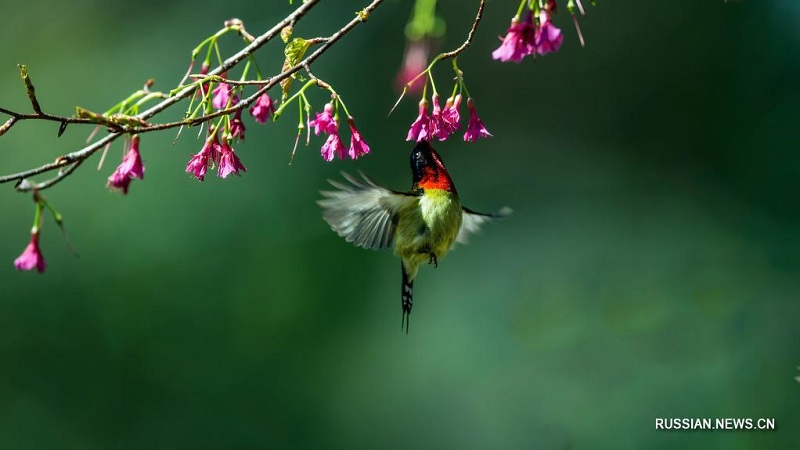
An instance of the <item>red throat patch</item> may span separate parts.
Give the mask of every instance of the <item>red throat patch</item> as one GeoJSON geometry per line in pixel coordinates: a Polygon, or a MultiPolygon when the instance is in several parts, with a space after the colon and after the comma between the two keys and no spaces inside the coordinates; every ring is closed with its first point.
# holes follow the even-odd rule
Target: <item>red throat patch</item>
{"type": "Polygon", "coordinates": [[[429,167],[424,169],[422,178],[419,183],[419,187],[426,189],[437,189],[451,191],[455,190],[452,180],[447,172],[443,167],[439,168],[429,167]]]}
{"type": "Polygon", "coordinates": [[[439,154],[432,148],[428,142],[423,141],[418,143],[414,153],[412,153],[412,171],[414,172],[415,186],[419,187],[423,189],[442,190],[455,193],[456,189],[450,176],[439,154]]]}

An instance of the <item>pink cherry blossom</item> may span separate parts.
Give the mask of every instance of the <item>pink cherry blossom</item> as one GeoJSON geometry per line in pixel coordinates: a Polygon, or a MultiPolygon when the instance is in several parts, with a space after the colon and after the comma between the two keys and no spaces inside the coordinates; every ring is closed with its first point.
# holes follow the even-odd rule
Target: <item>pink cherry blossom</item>
{"type": "Polygon", "coordinates": [[[338,126],[333,114],[333,106],[331,103],[327,103],[324,107],[323,113],[317,113],[314,120],[309,121],[309,127],[313,127],[316,135],[318,135],[322,132],[329,135],[337,132],[338,126]]]}
{"type": "Polygon", "coordinates": [[[433,107],[430,120],[430,133],[441,141],[446,140],[451,133],[451,129],[448,123],[444,120],[438,94],[433,94],[432,101],[433,107]]]}
{"type": "Polygon", "coordinates": [[[38,242],[40,232],[36,231],[31,234],[31,240],[19,257],[15,259],[14,264],[17,270],[24,270],[29,271],[35,268],[39,273],[43,273],[46,268],[46,263],[40,250],[38,242]]]}
{"type": "Polygon", "coordinates": [[[428,101],[423,98],[419,104],[419,114],[416,120],[412,123],[406,141],[430,141],[432,133],[431,132],[431,120],[427,110],[428,108],[428,101]]]}
{"type": "Polygon", "coordinates": [[[535,40],[535,44],[536,52],[541,55],[546,55],[549,53],[558,51],[563,43],[563,36],[561,30],[553,25],[547,11],[543,9],[540,11],[539,20],[539,27],[536,33],[535,40]]]}
{"type": "Polygon", "coordinates": [[[504,62],[511,61],[518,63],[527,55],[532,54],[535,50],[535,36],[536,28],[533,21],[531,12],[526,9],[521,22],[517,16],[512,20],[506,36],[502,39],[502,43],[492,54],[493,59],[504,62]]]}
{"type": "Polygon", "coordinates": [[[361,156],[368,154],[370,151],[370,149],[366,142],[363,139],[360,133],[357,129],[354,120],[351,116],[348,120],[348,124],[350,128],[351,132],[351,142],[350,147],[348,152],[350,157],[354,160],[361,156]]]}
{"type": "Polygon", "coordinates": [[[267,92],[264,92],[256,101],[249,111],[254,118],[255,121],[259,123],[266,123],[270,116],[270,115],[275,113],[275,107],[270,97],[267,92]]]}
{"type": "Polygon", "coordinates": [[[460,94],[455,97],[451,97],[446,101],[444,109],[440,109],[437,95],[434,95],[433,104],[433,111],[431,117],[431,122],[432,134],[436,136],[440,141],[444,141],[459,128],[460,115],[458,110],[461,100],[460,94]]]}
{"type": "Polygon", "coordinates": [[[186,172],[195,176],[199,181],[203,181],[209,167],[214,163],[219,161],[220,157],[220,143],[215,132],[212,137],[208,138],[200,152],[192,157],[192,159],[187,163],[186,172]]]}
{"type": "Polygon", "coordinates": [[[451,97],[447,99],[442,115],[443,119],[451,129],[451,133],[458,129],[460,120],[460,115],[459,110],[462,99],[461,94],[457,94],[455,97],[451,97]]]}
{"type": "Polygon", "coordinates": [[[475,110],[474,102],[470,97],[467,101],[470,115],[468,121],[466,133],[464,135],[464,140],[470,142],[474,142],[478,139],[492,136],[486,128],[475,110]]]}
{"type": "Polygon", "coordinates": [[[238,96],[234,95],[231,99],[231,94],[233,90],[231,86],[221,81],[212,92],[212,106],[217,109],[224,109],[237,104],[239,100],[238,96]]]}
{"type": "Polygon", "coordinates": [[[241,109],[236,111],[234,117],[231,121],[230,126],[230,131],[233,138],[239,141],[244,141],[246,128],[241,118],[242,112],[241,109]]]}
{"type": "Polygon", "coordinates": [[[129,149],[123,158],[122,162],[108,178],[107,186],[112,189],[121,191],[123,194],[127,194],[131,180],[135,178],[143,179],[145,169],[139,151],[139,135],[134,135],[131,140],[131,144],[129,149]]]}
{"type": "Polygon", "coordinates": [[[344,159],[348,148],[343,144],[337,129],[334,132],[330,134],[326,141],[321,148],[321,156],[326,161],[332,161],[335,155],[342,159],[344,159]]]}
{"type": "Polygon", "coordinates": [[[220,146],[220,155],[217,175],[222,178],[225,178],[232,173],[240,176],[240,172],[246,172],[246,168],[243,165],[238,157],[235,153],[233,148],[229,144],[229,137],[226,136],[222,138],[220,146]]]}

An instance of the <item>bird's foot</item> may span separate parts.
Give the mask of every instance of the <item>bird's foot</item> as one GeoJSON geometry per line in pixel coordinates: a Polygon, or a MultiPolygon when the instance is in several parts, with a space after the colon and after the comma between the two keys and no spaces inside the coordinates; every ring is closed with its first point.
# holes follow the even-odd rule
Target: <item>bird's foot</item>
{"type": "Polygon", "coordinates": [[[436,255],[432,253],[430,253],[429,265],[430,264],[434,264],[435,268],[438,268],[438,261],[436,255]]]}

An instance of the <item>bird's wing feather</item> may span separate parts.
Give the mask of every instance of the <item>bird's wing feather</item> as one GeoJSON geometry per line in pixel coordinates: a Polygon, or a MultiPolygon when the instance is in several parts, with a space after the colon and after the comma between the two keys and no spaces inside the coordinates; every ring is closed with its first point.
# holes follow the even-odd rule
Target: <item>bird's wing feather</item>
{"type": "Polygon", "coordinates": [[[323,209],[323,217],[335,232],[357,246],[370,249],[383,249],[392,247],[398,211],[404,206],[419,199],[416,195],[393,191],[380,186],[361,172],[362,181],[346,173],[341,173],[349,183],[329,180],[330,184],[339,190],[333,191],[320,191],[325,198],[317,202],[323,209]]]}
{"type": "Polygon", "coordinates": [[[473,211],[467,208],[463,208],[463,215],[461,227],[456,239],[456,242],[463,244],[467,244],[470,233],[471,234],[479,232],[482,225],[493,220],[504,218],[511,214],[512,210],[507,207],[505,207],[494,213],[489,214],[473,211]]]}

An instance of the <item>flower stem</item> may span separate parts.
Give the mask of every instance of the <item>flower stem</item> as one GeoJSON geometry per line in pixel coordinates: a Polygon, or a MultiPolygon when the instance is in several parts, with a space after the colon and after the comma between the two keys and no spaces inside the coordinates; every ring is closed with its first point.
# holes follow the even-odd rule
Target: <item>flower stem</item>
{"type": "Polygon", "coordinates": [[[146,95],[146,91],[140,90],[135,92],[128,97],[112,107],[103,114],[107,116],[116,112],[123,113],[127,112],[127,105],[131,102],[137,100],[146,95]]]}
{"type": "Polygon", "coordinates": [[[36,199],[36,206],[33,226],[31,230],[31,234],[38,234],[41,228],[42,224],[42,214],[44,207],[43,200],[39,197],[38,193],[35,193],[34,196],[36,199]]]}
{"type": "Polygon", "coordinates": [[[151,100],[156,99],[163,99],[168,97],[162,92],[150,92],[140,99],[133,105],[132,109],[135,109],[136,112],[138,112],[138,108],[146,103],[151,100]]]}
{"type": "Polygon", "coordinates": [[[250,59],[255,67],[257,76],[257,78],[259,81],[263,79],[262,73],[260,67],[257,62],[256,58],[252,55],[250,55],[250,59]]]}
{"type": "Polygon", "coordinates": [[[240,81],[246,81],[247,79],[247,75],[251,66],[252,58],[251,58],[247,60],[243,69],[243,72],[240,78],[240,81]]]}
{"type": "Polygon", "coordinates": [[[517,12],[515,16],[515,20],[519,20],[526,5],[529,5],[529,0],[522,0],[518,8],[517,12]]]}
{"type": "Polygon", "coordinates": [[[282,102],[279,108],[274,112],[274,117],[278,117],[283,111],[286,107],[289,104],[299,97],[299,96],[304,95],[305,90],[314,85],[318,83],[318,79],[311,79],[304,84],[298,91],[286,100],[282,102]]]}
{"type": "Polygon", "coordinates": [[[62,225],[63,219],[62,215],[56,210],[55,209],[50,202],[43,198],[41,198],[40,201],[51,213],[52,214],[55,221],[60,227],[62,225]]]}
{"type": "Polygon", "coordinates": [[[218,43],[215,41],[213,45],[214,48],[218,59],[219,65],[223,65],[224,63],[218,43]]]}

